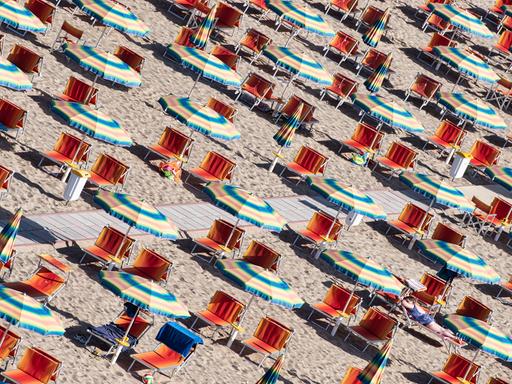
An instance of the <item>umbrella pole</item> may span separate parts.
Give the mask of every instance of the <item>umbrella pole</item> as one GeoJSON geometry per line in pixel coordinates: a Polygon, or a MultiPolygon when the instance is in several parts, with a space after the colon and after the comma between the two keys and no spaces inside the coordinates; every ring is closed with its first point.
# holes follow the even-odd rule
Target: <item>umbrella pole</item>
{"type": "Polygon", "coordinates": [[[122,350],[122,348],[128,344],[128,336],[138,316],[140,308],[138,306],[135,314],[132,318],[130,323],[122,339],[116,339],[117,343],[118,341],[118,346],[114,354],[110,363],[112,367],[116,362],[122,350]]]}
{"type": "Polygon", "coordinates": [[[275,153],[275,156],[269,168],[269,172],[273,172],[274,169],[278,161],[281,156],[281,153],[283,149],[283,147],[280,147],[277,153],[275,153]]]}
{"type": "MultiPolygon", "coordinates": [[[[345,313],[354,295],[356,289],[358,285],[357,281],[353,288],[348,299],[343,308],[342,313],[345,313]]],[[[340,316],[333,328],[330,335],[335,336],[336,333],[340,325],[343,318],[344,317],[340,316]]]]}
{"type": "MultiPolygon", "coordinates": [[[[419,227],[419,230],[422,231],[422,229],[427,220],[429,211],[431,210],[434,204],[435,200],[436,199],[431,199],[430,205],[429,205],[424,217],[419,227]]],[[[416,240],[416,235],[414,235],[411,240],[407,248],[410,250],[412,249],[414,244],[416,240]]]]}
{"type": "Polygon", "coordinates": [[[199,80],[201,76],[201,74],[199,74],[196,79],[188,95],[188,97],[189,99],[191,95],[199,80]]]}
{"type": "Polygon", "coordinates": [[[295,78],[295,76],[292,76],[287,84],[284,89],[281,95],[281,97],[282,99],[286,91],[295,78]]]}
{"type": "MultiPolygon", "coordinates": [[[[255,297],[254,295],[251,295],[251,298],[246,306],[244,311],[242,314],[238,323],[238,327],[240,327],[246,316],[253,301],[255,297]]],[[[227,347],[229,348],[231,347],[239,332],[237,328],[233,328],[230,334],[230,336],[227,343],[227,347]]]]}
{"type": "Polygon", "coordinates": [[[96,43],[95,47],[99,47],[98,46],[100,42],[103,38],[105,35],[108,28],[109,27],[105,26],[102,33],[98,39],[96,43]]]}
{"type": "Polygon", "coordinates": [[[112,270],[114,268],[116,260],[117,262],[118,260],[121,264],[120,253],[122,248],[132,228],[132,226],[129,226],[123,237],[122,241],[119,246],[119,247],[116,251],[116,253],[114,257],[111,261],[108,266],[108,270],[112,270]]]}
{"type": "MultiPolygon", "coordinates": [[[[326,241],[330,238],[331,234],[332,231],[334,227],[341,212],[342,207],[340,206],[334,219],[330,227],[324,240],[325,241],[326,241]]],[[[316,259],[318,259],[322,251],[322,247],[320,245],[314,255],[315,260],[316,259]]]]}

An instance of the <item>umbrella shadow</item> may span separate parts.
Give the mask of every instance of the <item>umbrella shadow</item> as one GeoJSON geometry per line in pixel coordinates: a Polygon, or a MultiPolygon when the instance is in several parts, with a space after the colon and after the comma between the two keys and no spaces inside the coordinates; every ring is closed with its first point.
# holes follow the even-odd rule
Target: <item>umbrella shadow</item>
{"type": "MultiPolygon", "coordinates": [[[[24,215],[21,220],[18,232],[18,236],[25,238],[33,242],[40,244],[47,244],[51,245],[55,244],[59,239],[48,229],[35,221],[24,215]]],[[[9,221],[14,213],[9,211],[1,206],[0,209],[0,226],[3,228],[9,221]]],[[[16,248],[16,242],[15,245],[16,248]]]]}
{"type": "Polygon", "coordinates": [[[499,147],[505,147],[507,143],[507,142],[504,137],[498,135],[494,133],[488,133],[490,134],[484,136],[484,138],[492,144],[499,147]]]}
{"type": "Polygon", "coordinates": [[[181,18],[174,14],[170,12],[169,11],[169,7],[170,3],[168,2],[164,2],[160,0],[148,0],[149,3],[175,25],[185,25],[186,21],[186,16],[185,19],[181,18]]]}

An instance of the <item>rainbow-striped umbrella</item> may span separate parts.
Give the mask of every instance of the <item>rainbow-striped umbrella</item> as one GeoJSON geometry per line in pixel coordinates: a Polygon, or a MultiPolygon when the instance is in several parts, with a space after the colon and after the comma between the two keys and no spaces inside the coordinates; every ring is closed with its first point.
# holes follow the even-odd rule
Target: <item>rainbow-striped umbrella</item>
{"type": "Polygon", "coordinates": [[[19,227],[23,212],[22,208],[19,208],[16,212],[11,218],[9,222],[5,225],[0,233],[0,263],[6,264],[12,256],[14,249],[14,245],[16,237],[19,227]]]}
{"type": "Polygon", "coordinates": [[[81,103],[62,101],[52,101],[51,110],[65,120],[68,125],[79,130],[93,138],[115,145],[124,146],[129,146],[133,145],[133,141],[124,129],[120,126],[118,122],[96,109],[93,109],[89,106],[81,103]]]}
{"type": "Polygon", "coordinates": [[[503,130],[507,128],[507,125],[503,119],[490,104],[483,101],[479,98],[469,98],[465,95],[461,93],[440,92],[437,96],[439,103],[461,118],[469,120],[476,124],[490,129],[503,130]]]}
{"type": "Polygon", "coordinates": [[[151,205],[143,201],[123,193],[119,193],[106,191],[99,191],[94,197],[93,201],[108,213],[108,214],[117,218],[127,224],[129,227],[128,231],[133,227],[158,237],[173,240],[177,239],[179,235],[176,226],[163,214],[157,209],[151,205]]]}
{"type": "Polygon", "coordinates": [[[301,123],[301,118],[304,104],[301,102],[295,111],[286,121],[282,126],[275,134],[273,138],[280,147],[273,160],[269,169],[271,173],[274,169],[276,164],[279,158],[281,158],[281,153],[284,148],[290,147],[296,131],[299,127],[301,123]]]}
{"type": "Polygon", "coordinates": [[[492,180],[501,185],[510,191],[512,190],[512,168],[495,165],[485,169],[485,172],[492,180]]]}
{"type": "Polygon", "coordinates": [[[89,71],[96,74],[96,78],[101,77],[109,81],[123,85],[127,87],[139,87],[142,83],[140,74],[116,56],[110,53],[91,46],[72,44],[64,44],[64,54],[77,62],[80,66],[89,71]]]}
{"type": "Polygon", "coordinates": [[[20,91],[26,91],[32,89],[32,84],[30,80],[26,74],[15,65],[10,62],[4,58],[0,57],[0,86],[20,91]]]}
{"type": "Polygon", "coordinates": [[[375,22],[362,37],[364,43],[371,47],[376,47],[380,41],[383,35],[388,21],[390,16],[390,11],[388,7],[380,18],[375,21],[375,22]]]}
{"type": "Polygon", "coordinates": [[[438,240],[429,239],[419,241],[418,244],[424,255],[444,265],[449,270],[466,277],[489,284],[494,284],[500,282],[500,276],[481,258],[470,251],[458,245],[438,240]]]}
{"type": "Polygon", "coordinates": [[[370,259],[357,256],[349,251],[328,250],[321,253],[320,258],[332,266],[338,271],[356,281],[356,285],[359,284],[392,294],[399,295],[404,287],[400,281],[390,272],[385,268],[370,259]]]}
{"type": "Polygon", "coordinates": [[[256,226],[275,232],[280,232],[286,224],[286,221],[264,200],[237,186],[220,183],[210,183],[204,188],[204,192],[211,198],[215,205],[235,216],[239,220],[244,220],[256,226]]]}
{"type": "Polygon", "coordinates": [[[31,11],[15,1],[11,0],[0,0],[0,23],[4,23],[18,30],[36,33],[39,32],[45,32],[48,27],[44,25],[39,18],[34,15],[31,11]]]}
{"type": "Polygon", "coordinates": [[[471,78],[491,84],[495,84],[500,78],[488,64],[478,57],[464,49],[455,47],[441,46],[433,47],[433,53],[443,61],[455,68],[458,72],[462,73],[471,78]]]}
{"type": "Polygon", "coordinates": [[[357,377],[358,383],[356,384],[380,384],[382,380],[383,375],[389,359],[392,347],[393,341],[393,337],[385,343],[385,344],[368,364],[359,374],[357,377]]]}
{"type": "Polygon", "coordinates": [[[193,33],[189,40],[195,47],[202,49],[206,47],[210,35],[213,30],[216,19],[215,17],[217,9],[217,4],[215,4],[210,10],[205,18],[202,22],[198,29],[193,33]]]}
{"type": "Polygon", "coordinates": [[[459,29],[470,34],[484,38],[493,38],[494,35],[479,18],[466,10],[461,9],[451,4],[429,3],[428,7],[431,12],[450,24],[459,29]]]}
{"type": "Polygon", "coordinates": [[[377,67],[364,83],[365,87],[372,93],[377,93],[381,88],[390,68],[392,60],[392,54],[389,54],[384,62],[377,67]]]}
{"type": "Polygon", "coordinates": [[[416,133],[423,132],[424,128],[418,120],[408,111],[395,101],[387,99],[377,95],[366,95],[361,93],[357,93],[352,96],[353,104],[372,116],[393,127],[401,129],[408,132],[416,133]]]}
{"type": "Polygon", "coordinates": [[[164,111],[192,129],[206,136],[226,140],[234,140],[240,138],[240,133],[231,122],[217,112],[210,108],[199,104],[187,98],[182,98],[171,95],[163,97],[158,100],[164,111]]]}
{"type": "Polygon", "coordinates": [[[474,204],[466,198],[464,194],[458,189],[445,180],[439,180],[429,175],[425,174],[410,172],[401,172],[399,179],[414,191],[426,197],[433,203],[435,203],[450,207],[456,208],[464,212],[473,212],[475,208],[474,204]]]}
{"type": "Polygon", "coordinates": [[[273,364],[265,373],[256,383],[257,384],[277,384],[278,381],[280,376],[280,372],[284,363],[284,354],[278,357],[273,364]]]}

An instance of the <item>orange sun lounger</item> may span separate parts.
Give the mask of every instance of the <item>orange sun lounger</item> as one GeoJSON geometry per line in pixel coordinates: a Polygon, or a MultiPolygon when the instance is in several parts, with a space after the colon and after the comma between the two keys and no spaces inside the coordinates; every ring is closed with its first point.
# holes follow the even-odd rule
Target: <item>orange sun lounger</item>
{"type": "MultiPolygon", "coordinates": [[[[447,243],[454,244],[459,246],[464,247],[467,236],[460,231],[452,225],[442,222],[438,222],[434,230],[430,239],[421,240],[422,248],[430,248],[435,245],[438,241],[442,241],[447,243]]],[[[420,248],[420,254],[424,256],[420,248]]]]}
{"type": "Polygon", "coordinates": [[[25,8],[34,14],[47,28],[46,32],[51,29],[52,22],[56,12],[56,7],[43,0],[28,0],[25,4],[25,8]]]}
{"type": "Polygon", "coordinates": [[[371,5],[367,5],[361,12],[356,22],[356,33],[362,25],[369,29],[375,22],[381,18],[385,11],[382,10],[376,7],[371,5]]]}
{"type": "Polygon", "coordinates": [[[222,219],[216,219],[212,224],[206,237],[194,239],[194,245],[191,252],[193,255],[198,246],[208,251],[212,255],[208,261],[211,262],[218,257],[221,256],[232,253],[237,254],[242,246],[245,232],[242,228],[236,227],[232,224],[222,219]]]}
{"type": "Polygon", "coordinates": [[[163,256],[155,251],[145,247],[140,249],[140,250],[134,261],[130,266],[122,268],[122,271],[148,279],[157,282],[167,282],[173,263],[163,256]]]}
{"type": "Polygon", "coordinates": [[[130,167],[109,155],[102,153],[96,159],[90,170],[90,177],[87,181],[101,188],[106,189],[113,188],[117,191],[122,191],[127,179],[130,167]]]}
{"type": "Polygon", "coordinates": [[[479,232],[485,236],[490,231],[496,231],[495,241],[499,240],[500,233],[512,224],[512,205],[509,201],[496,196],[492,201],[490,205],[485,204],[475,196],[471,199],[475,203],[476,209],[470,214],[468,214],[470,221],[469,225],[476,227],[480,227],[479,232]]]}
{"type": "MultiPolygon", "coordinates": [[[[11,329],[7,331],[7,335],[4,340],[0,347],[0,362],[5,362],[4,371],[10,363],[15,361],[22,339],[22,337],[18,335],[11,329]]],[[[0,325],[0,339],[2,339],[6,330],[5,326],[0,325]]]]}
{"type": "Polygon", "coordinates": [[[324,155],[310,147],[303,145],[299,150],[293,161],[286,164],[280,172],[281,177],[286,170],[299,177],[296,184],[298,184],[308,176],[323,175],[325,171],[329,159],[324,155]]]}
{"type": "Polygon", "coordinates": [[[256,73],[250,72],[247,76],[243,81],[241,87],[236,91],[237,95],[234,101],[238,101],[238,100],[244,92],[250,94],[254,99],[254,100],[250,108],[251,111],[257,106],[263,102],[269,102],[273,104],[274,102],[281,103],[282,101],[280,98],[276,97],[273,93],[275,85],[272,81],[266,79],[260,75],[256,73]]]}
{"type": "Polygon", "coordinates": [[[317,121],[314,117],[314,113],[317,108],[312,104],[301,97],[296,95],[292,95],[287,101],[286,103],[282,103],[276,111],[275,110],[274,117],[276,122],[283,118],[288,118],[292,116],[296,112],[298,108],[302,105],[302,109],[300,117],[299,116],[300,125],[307,127],[312,128],[317,121]]]}
{"type": "Polygon", "coordinates": [[[435,31],[432,35],[431,39],[428,44],[425,48],[419,50],[417,57],[419,59],[423,54],[431,59],[432,59],[431,66],[439,62],[439,57],[433,53],[433,48],[438,47],[445,46],[452,47],[456,47],[457,42],[435,31]]]}
{"type": "Polygon", "coordinates": [[[57,97],[60,99],[66,101],[72,102],[76,102],[88,105],[97,106],[98,88],[93,87],[84,81],[77,78],[73,76],[70,76],[65,87],[64,91],[57,97]]]}
{"type": "Polygon", "coordinates": [[[6,371],[2,372],[2,376],[14,383],[21,384],[46,384],[50,382],[57,382],[62,364],[60,361],[46,352],[36,347],[30,347],[25,350],[21,359],[18,363],[16,369],[6,371]]]}
{"type": "Polygon", "coordinates": [[[357,3],[358,5],[358,0],[329,0],[329,3],[325,7],[325,14],[327,15],[330,10],[333,9],[341,13],[340,21],[343,21],[349,16],[356,11],[357,3]]]}
{"type": "Polygon", "coordinates": [[[493,310],[476,299],[470,296],[464,296],[463,300],[459,304],[456,310],[455,314],[468,317],[474,318],[480,320],[484,322],[490,322],[492,317],[493,310]]]}
{"type": "Polygon", "coordinates": [[[373,153],[377,152],[380,148],[384,135],[383,133],[379,131],[374,127],[360,121],[356,127],[353,133],[351,138],[346,140],[341,141],[340,146],[340,152],[344,147],[348,147],[351,150],[357,153],[362,154],[367,152],[369,153],[373,153]]]}
{"type": "Polygon", "coordinates": [[[411,242],[409,248],[412,249],[412,246],[417,238],[422,238],[427,235],[433,218],[433,213],[428,213],[422,208],[414,204],[409,202],[405,206],[396,220],[392,220],[388,222],[389,226],[385,234],[387,234],[392,227],[405,236],[404,241],[410,238],[411,242]]]}
{"type": "Polygon", "coordinates": [[[9,191],[14,173],[15,172],[5,167],[0,165],[0,199],[4,197],[9,191]]]}
{"type": "Polygon", "coordinates": [[[134,70],[139,73],[141,73],[145,62],[145,58],[137,53],[128,48],[124,46],[118,46],[114,52],[114,56],[116,56],[134,70]]]}
{"type": "Polygon", "coordinates": [[[218,44],[212,48],[210,53],[221,61],[234,71],[236,72],[237,70],[238,63],[240,59],[239,55],[232,51],[228,47],[218,44]]]}
{"type": "Polygon", "coordinates": [[[14,131],[16,140],[23,132],[27,124],[28,112],[15,104],[5,99],[0,98],[0,131],[5,131],[7,132],[14,131]]]}
{"type": "Polygon", "coordinates": [[[73,162],[80,165],[84,163],[87,164],[91,147],[92,145],[75,136],[64,132],[62,132],[59,137],[52,150],[48,152],[41,153],[41,159],[38,165],[40,167],[45,159],[49,160],[61,167],[61,171],[64,166],[73,162]]]}
{"type": "Polygon", "coordinates": [[[447,384],[460,383],[459,377],[462,378],[466,377],[467,383],[476,384],[480,370],[480,366],[472,362],[460,355],[452,352],[449,356],[442,370],[430,373],[431,377],[428,383],[430,383],[434,380],[443,383],[447,384]]]}
{"type": "Polygon", "coordinates": [[[301,238],[315,246],[312,251],[317,251],[316,257],[319,257],[319,251],[321,251],[325,243],[336,243],[340,235],[343,226],[339,219],[333,224],[335,218],[332,216],[322,211],[316,211],[311,218],[306,226],[307,228],[296,231],[297,235],[292,245],[296,244],[299,238],[301,238]]]}
{"type": "Polygon", "coordinates": [[[324,52],[324,58],[331,51],[342,56],[338,62],[338,66],[342,63],[348,59],[355,60],[355,59],[359,53],[359,43],[357,39],[346,33],[342,31],[338,31],[331,41],[323,48],[324,52]]]}
{"type": "MultiPolygon", "coordinates": [[[[358,76],[363,69],[366,71],[371,72],[375,71],[378,67],[386,61],[388,57],[388,55],[374,48],[369,48],[362,57],[360,61],[356,64],[357,74],[358,76]]],[[[389,77],[389,71],[387,75],[389,77]]]]}
{"type": "Polygon", "coordinates": [[[370,307],[358,324],[347,328],[348,332],[344,340],[347,341],[351,335],[355,335],[364,341],[365,345],[362,351],[364,352],[368,347],[370,345],[377,346],[389,340],[393,335],[397,328],[397,322],[386,314],[375,307],[370,307]]]}
{"type": "Polygon", "coordinates": [[[263,268],[274,272],[278,272],[278,269],[281,258],[281,254],[274,250],[268,246],[257,240],[252,240],[246,250],[242,257],[244,261],[257,265],[263,268]]]}
{"type": "Polygon", "coordinates": [[[74,26],[70,23],[68,21],[64,20],[58,33],[51,47],[50,51],[55,50],[56,45],[60,48],[64,43],[73,44],[77,44],[81,43],[84,31],[74,26]]]}
{"type": "Polygon", "coordinates": [[[29,75],[33,78],[35,76],[41,76],[43,63],[43,56],[42,56],[23,46],[16,43],[7,57],[7,60],[19,68],[20,70],[29,75]]]}
{"type": "Polygon", "coordinates": [[[426,287],[427,290],[415,292],[412,295],[418,299],[421,305],[425,307],[432,316],[435,316],[440,310],[440,309],[446,305],[451,291],[451,286],[444,280],[432,274],[425,272],[420,279],[420,283],[426,287]]]}
{"type": "Polygon", "coordinates": [[[388,180],[400,172],[410,170],[415,168],[418,153],[404,144],[398,141],[394,141],[388,149],[385,155],[377,157],[372,171],[374,171],[379,166],[390,171],[388,178],[388,180]]]}
{"type": "Polygon", "coordinates": [[[501,150],[486,142],[482,140],[476,140],[472,146],[470,152],[472,157],[470,161],[470,167],[474,168],[476,172],[477,171],[482,171],[486,168],[498,163],[499,158],[501,154],[501,150]]]}
{"type": "Polygon", "coordinates": [[[234,123],[234,118],[237,113],[237,109],[233,106],[225,102],[214,97],[210,97],[207,102],[206,106],[210,108],[226,118],[226,119],[232,123],[234,123]]]}
{"type": "Polygon", "coordinates": [[[146,159],[151,152],[168,161],[173,158],[177,159],[179,161],[188,161],[194,141],[194,139],[174,128],[166,127],[157,144],[151,145],[147,147],[148,151],[143,159],[146,159]]]}
{"type": "Polygon", "coordinates": [[[439,124],[436,130],[433,135],[428,137],[426,142],[423,148],[429,143],[433,145],[441,151],[441,156],[445,153],[449,152],[454,149],[460,148],[464,139],[466,135],[466,131],[461,127],[460,127],[448,120],[442,120],[439,124]]]}
{"type": "Polygon", "coordinates": [[[499,298],[504,290],[509,294],[512,295],[512,275],[509,275],[509,276],[508,280],[503,279],[501,283],[500,284],[500,289],[497,294],[495,298],[499,298]]]}
{"type": "Polygon", "coordinates": [[[323,89],[322,88],[320,100],[323,100],[326,94],[334,96],[337,100],[336,109],[343,105],[345,101],[348,101],[353,94],[357,92],[358,87],[359,83],[340,73],[336,73],[333,77],[333,84],[323,89]]]}
{"type": "Polygon", "coordinates": [[[272,43],[272,39],[267,36],[261,32],[253,28],[249,28],[236,47],[234,52],[238,53],[241,50],[250,52],[251,57],[250,64],[251,64],[258,59],[264,49],[272,43]]]}
{"type": "Polygon", "coordinates": [[[234,171],[236,167],[236,163],[224,156],[214,151],[210,151],[205,156],[199,166],[199,167],[190,169],[184,182],[186,183],[191,176],[193,176],[204,183],[213,182],[232,182],[234,171]]]}
{"type": "Polygon", "coordinates": [[[439,91],[441,87],[441,83],[424,74],[418,73],[416,77],[409,87],[405,94],[405,100],[406,102],[411,95],[421,99],[422,103],[419,109],[422,109],[435,99],[436,95],[439,91]]]}

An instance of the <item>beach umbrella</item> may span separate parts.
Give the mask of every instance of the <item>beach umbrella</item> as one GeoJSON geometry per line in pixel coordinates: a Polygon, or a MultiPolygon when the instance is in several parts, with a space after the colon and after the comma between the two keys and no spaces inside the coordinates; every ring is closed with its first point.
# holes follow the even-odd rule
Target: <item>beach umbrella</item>
{"type": "Polygon", "coordinates": [[[485,172],[492,180],[501,185],[511,192],[512,189],[512,168],[508,167],[498,166],[500,165],[495,165],[490,167],[485,168],[485,172]]]}
{"type": "Polygon", "coordinates": [[[14,28],[22,31],[35,33],[42,32],[46,32],[47,26],[43,24],[39,18],[35,16],[32,12],[21,4],[13,0],[0,0],[0,23],[4,23],[14,28]]]}
{"type": "Polygon", "coordinates": [[[290,147],[296,131],[299,127],[301,123],[301,118],[304,104],[301,102],[295,111],[286,121],[273,137],[273,138],[280,147],[277,153],[275,153],[275,157],[270,166],[269,171],[272,172],[277,164],[278,159],[282,157],[281,153],[284,148],[290,147]]]}
{"type": "Polygon", "coordinates": [[[123,347],[127,342],[127,338],[140,309],[146,310],[158,315],[174,318],[188,318],[190,315],[186,307],[178,301],[176,297],[166,289],[154,281],[124,272],[120,271],[99,271],[99,278],[102,285],[124,300],[131,303],[137,307],[136,312],[127,328],[124,336],[120,341],[116,351],[111,361],[112,366],[115,363],[121,352],[123,347]]]}
{"type": "Polygon", "coordinates": [[[383,35],[388,21],[390,16],[390,12],[389,7],[374,23],[367,31],[362,37],[364,43],[371,47],[376,47],[380,41],[383,35]]]}
{"type": "Polygon", "coordinates": [[[217,112],[210,108],[199,104],[187,98],[182,98],[171,95],[159,98],[159,104],[163,107],[164,111],[192,129],[206,136],[226,140],[234,140],[240,138],[240,133],[231,122],[217,112]]]}
{"type": "Polygon", "coordinates": [[[139,87],[141,84],[141,75],[127,64],[113,54],[91,46],[65,43],[63,46],[65,55],[69,57],[86,70],[96,74],[93,84],[93,88],[99,76],[109,81],[123,85],[127,87],[139,87]]]}
{"type": "Polygon", "coordinates": [[[15,65],[8,61],[7,59],[0,57],[0,86],[20,91],[27,91],[32,89],[32,84],[30,80],[26,74],[15,65]]]}
{"type": "Polygon", "coordinates": [[[199,27],[191,36],[189,40],[195,47],[202,49],[206,47],[209,37],[213,30],[216,21],[215,17],[217,9],[217,4],[215,4],[210,10],[207,15],[204,19],[199,27]]]}
{"type": "Polygon", "coordinates": [[[390,354],[392,348],[393,342],[393,338],[388,340],[363,370],[357,376],[358,384],[380,384],[382,380],[383,374],[389,360],[390,354]]]}
{"type": "Polygon", "coordinates": [[[392,54],[389,54],[384,62],[377,67],[364,83],[365,87],[372,93],[377,93],[381,88],[390,68],[392,60],[392,54]]]}
{"type": "Polygon", "coordinates": [[[458,245],[438,240],[429,239],[418,242],[418,246],[422,250],[423,254],[431,259],[444,265],[449,270],[461,275],[484,283],[495,284],[500,281],[500,276],[481,258],[470,251],[458,245]]]}
{"type": "Polygon", "coordinates": [[[284,363],[284,355],[280,355],[275,361],[273,364],[265,373],[256,383],[257,384],[277,384],[278,380],[280,376],[280,372],[284,363]]]}
{"type": "Polygon", "coordinates": [[[358,107],[364,112],[385,123],[392,127],[400,129],[408,132],[415,133],[423,132],[424,128],[418,120],[408,111],[395,101],[387,99],[377,95],[366,95],[361,93],[357,93],[352,96],[353,104],[358,107]]]}
{"type": "Polygon", "coordinates": [[[212,54],[197,48],[178,45],[179,44],[171,44],[167,49],[167,54],[187,68],[198,74],[193,86],[190,91],[188,96],[191,95],[197,83],[201,77],[204,77],[211,80],[226,86],[241,87],[242,81],[240,75],[233,70],[219,59],[212,54]]]}
{"type": "Polygon", "coordinates": [[[438,16],[445,21],[451,24],[456,28],[460,30],[482,38],[492,38],[495,36],[478,17],[471,13],[455,6],[451,4],[429,3],[428,6],[429,10],[434,14],[438,16]]]}
{"type": "Polygon", "coordinates": [[[19,208],[11,218],[9,222],[3,227],[0,233],[0,263],[5,265],[9,260],[11,258],[14,251],[14,245],[16,237],[20,224],[23,212],[22,208],[19,208]]]}

